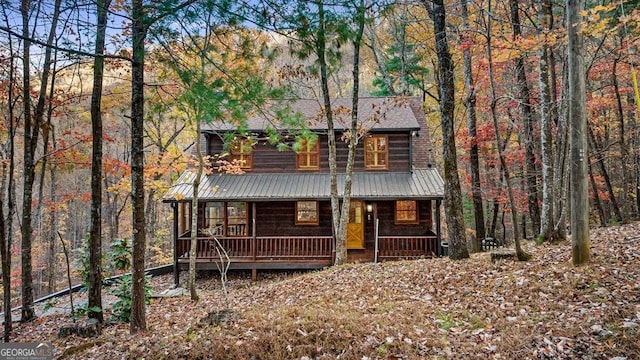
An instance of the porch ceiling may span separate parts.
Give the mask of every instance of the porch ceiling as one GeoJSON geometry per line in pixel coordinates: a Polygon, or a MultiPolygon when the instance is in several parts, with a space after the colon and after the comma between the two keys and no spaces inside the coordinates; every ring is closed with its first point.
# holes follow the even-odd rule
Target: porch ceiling
{"type": "MultiPolygon", "coordinates": [[[[203,177],[199,189],[199,199],[204,200],[247,201],[278,201],[308,199],[318,200],[325,199],[330,199],[330,175],[326,173],[246,173],[241,175],[229,174],[214,174],[203,177]]],[[[352,198],[368,200],[427,199],[442,199],[444,195],[444,186],[442,178],[435,168],[428,169],[417,169],[412,172],[366,172],[353,174],[352,198]]],[[[164,200],[169,202],[176,201],[191,200],[193,196],[193,188],[192,184],[195,177],[194,171],[186,170],[165,195],[164,200]]],[[[340,189],[344,188],[345,175],[341,173],[338,177],[339,196],[343,195],[340,189]]]]}

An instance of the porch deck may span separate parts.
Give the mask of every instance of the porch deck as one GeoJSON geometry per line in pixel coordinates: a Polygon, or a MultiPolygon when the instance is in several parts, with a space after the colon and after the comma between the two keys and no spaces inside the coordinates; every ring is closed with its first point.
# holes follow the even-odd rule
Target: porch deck
{"type": "MultiPolygon", "coordinates": [[[[218,242],[226,251],[231,263],[230,269],[316,269],[330,266],[333,262],[334,251],[333,238],[320,236],[274,236],[270,237],[217,237],[218,242]]],[[[425,258],[435,257],[439,254],[437,236],[378,236],[378,261],[425,258]]],[[[218,245],[213,237],[199,237],[197,241],[196,258],[196,267],[200,270],[216,270],[221,259],[217,249],[218,245]]],[[[191,238],[178,238],[176,243],[177,265],[181,268],[188,268],[189,259],[188,254],[191,244],[191,238]]],[[[375,257],[375,251],[369,249],[361,254],[356,251],[348,256],[354,259],[368,261],[373,261],[375,257]]]]}

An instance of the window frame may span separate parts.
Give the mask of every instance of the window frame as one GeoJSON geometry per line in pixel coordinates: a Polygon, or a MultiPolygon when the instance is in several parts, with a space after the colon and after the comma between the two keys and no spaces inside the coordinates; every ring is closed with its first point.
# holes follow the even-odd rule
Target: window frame
{"type": "Polygon", "coordinates": [[[229,160],[232,164],[234,160],[238,160],[238,164],[241,170],[247,171],[252,170],[253,166],[253,144],[251,139],[247,137],[236,137],[232,142],[229,147],[229,160]],[[244,151],[248,149],[248,151],[244,151]]]}
{"type": "Polygon", "coordinates": [[[389,170],[389,144],[388,135],[380,134],[373,134],[365,137],[364,142],[364,166],[365,170],[389,170]],[[379,143],[380,139],[383,139],[385,144],[385,150],[383,151],[379,150],[379,143]],[[375,149],[370,151],[368,148],[368,143],[373,140],[375,140],[375,149]],[[375,163],[370,165],[369,162],[371,156],[373,156],[375,160],[375,163]],[[383,157],[384,164],[380,166],[380,158],[381,154],[383,157]]]}
{"type": "Polygon", "coordinates": [[[299,150],[296,153],[296,168],[299,170],[316,170],[320,169],[320,148],[318,139],[315,141],[312,149],[310,149],[308,140],[303,140],[299,150]],[[309,165],[315,157],[316,165],[309,165]]]}
{"type": "Polygon", "coordinates": [[[318,201],[310,200],[299,200],[295,202],[295,225],[306,226],[318,226],[319,224],[320,213],[319,212],[319,203],[318,201]],[[304,203],[314,203],[315,205],[315,221],[311,221],[301,220],[299,214],[300,216],[299,207],[299,203],[304,203]]]}
{"type": "Polygon", "coordinates": [[[206,230],[212,229],[217,231],[211,233],[207,232],[208,235],[220,236],[220,235],[224,236],[226,217],[225,202],[219,201],[205,201],[203,208],[203,228],[206,230]],[[214,208],[218,208],[218,206],[210,206],[210,204],[219,204],[220,213],[218,217],[211,217],[209,213],[208,209],[214,208]],[[217,221],[216,222],[215,226],[212,226],[211,220],[221,220],[221,223],[219,226],[217,221]],[[221,227],[219,230],[217,226],[221,227]]]}
{"type": "Polygon", "coordinates": [[[224,201],[224,232],[225,236],[230,237],[244,237],[248,236],[249,232],[248,225],[249,227],[249,207],[247,202],[241,201],[224,201]],[[229,219],[230,221],[229,209],[231,204],[236,204],[240,203],[244,204],[244,217],[240,217],[236,216],[232,219],[239,219],[244,220],[244,224],[240,223],[230,224],[229,219]],[[229,234],[229,230],[232,225],[235,225],[237,230],[239,225],[244,225],[242,234],[229,234]]]}
{"type": "Polygon", "coordinates": [[[242,201],[204,201],[199,203],[199,217],[198,232],[208,236],[235,237],[245,237],[250,236],[249,217],[249,211],[250,207],[248,202],[242,201]],[[244,204],[245,217],[234,217],[234,219],[243,219],[245,223],[237,222],[234,224],[230,224],[229,219],[229,206],[234,203],[240,203],[244,204]],[[210,217],[208,212],[209,204],[221,204],[221,217],[210,217]],[[229,227],[235,225],[236,227],[239,225],[245,225],[241,228],[243,232],[242,234],[230,234],[229,227]],[[214,219],[218,220],[221,219],[221,223],[216,222],[215,226],[211,226],[210,221],[214,219]],[[222,227],[217,231],[207,231],[210,229],[216,230],[218,226],[222,227]]]}
{"type": "Polygon", "coordinates": [[[400,225],[419,224],[420,223],[418,200],[396,200],[394,206],[394,220],[396,225],[400,225]],[[414,210],[399,209],[399,205],[403,202],[412,202],[414,205],[414,210]],[[415,213],[415,219],[408,220],[402,219],[398,216],[400,211],[407,214],[415,213]]]}

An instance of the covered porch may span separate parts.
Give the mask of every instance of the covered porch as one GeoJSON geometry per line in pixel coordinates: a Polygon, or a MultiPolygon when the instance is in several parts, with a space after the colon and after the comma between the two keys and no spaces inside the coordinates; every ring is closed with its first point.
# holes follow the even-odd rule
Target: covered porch
{"type": "MultiPolygon", "coordinates": [[[[333,265],[335,257],[335,240],[333,235],[327,174],[246,174],[242,175],[210,175],[203,185],[198,210],[198,220],[196,252],[196,268],[200,270],[217,270],[221,262],[226,259],[224,253],[229,257],[230,269],[249,269],[255,271],[261,269],[316,269],[333,265]]],[[[441,196],[437,190],[442,181],[436,171],[417,173],[383,173],[355,174],[351,206],[347,228],[348,261],[379,261],[436,257],[442,254],[440,219],[441,196]]],[[[179,270],[188,269],[191,238],[191,177],[183,175],[174,191],[174,197],[164,201],[170,202],[173,210],[175,280],[177,285],[179,270]]]]}

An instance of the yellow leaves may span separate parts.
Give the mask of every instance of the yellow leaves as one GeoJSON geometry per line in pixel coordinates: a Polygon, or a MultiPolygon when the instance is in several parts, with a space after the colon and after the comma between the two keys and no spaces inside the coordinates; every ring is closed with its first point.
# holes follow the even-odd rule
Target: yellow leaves
{"type": "Polygon", "coordinates": [[[601,5],[595,6],[586,11],[582,11],[583,21],[583,31],[586,36],[601,37],[615,33],[618,29],[618,25],[613,25],[614,18],[611,16],[611,12],[615,10],[618,5],[613,3],[608,5],[601,5]],[[606,14],[608,16],[602,16],[606,14]]]}
{"type": "Polygon", "coordinates": [[[106,190],[114,194],[127,194],[131,192],[131,181],[130,177],[122,177],[120,180],[110,186],[107,187],[106,190]]]}

